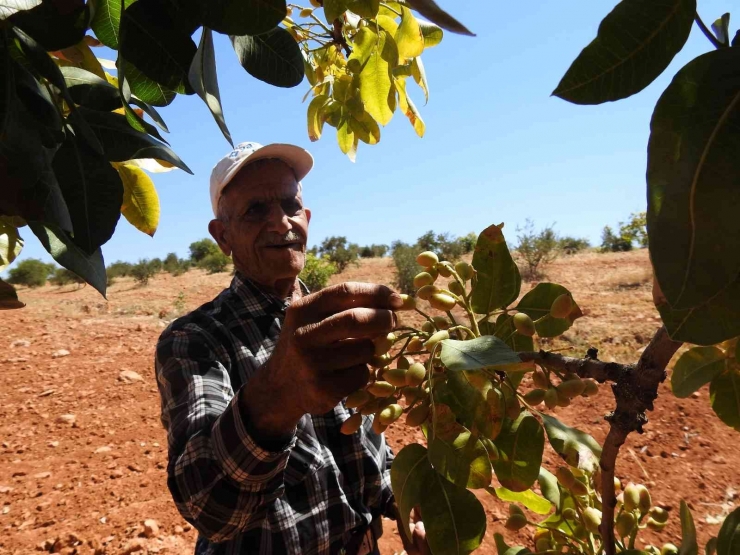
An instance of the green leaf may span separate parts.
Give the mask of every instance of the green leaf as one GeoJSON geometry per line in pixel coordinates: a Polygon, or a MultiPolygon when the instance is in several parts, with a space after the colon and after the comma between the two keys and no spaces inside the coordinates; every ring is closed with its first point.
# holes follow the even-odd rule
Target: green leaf
{"type": "Polygon", "coordinates": [[[159,199],[153,181],[142,169],[130,164],[115,164],[123,185],[123,200],[120,210],[129,222],[140,231],[154,237],[159,222],[160,208],[159,199]]]}
{"type": "Polygon", "coordinates": [[[626,98],[644,89],[663,72],[688,39],[696,11],[696,0],[672,0],[665,2],[655,2],[651,0],[622,0],[600,24],[597,37],[584,49],[568,70],[553,94],[576,104],[596,104],[626,98]]]}
{"type": "Polygon", "coordinates": [[[107,159],[111,162],[122,162],[134,159],[147,158],[152,158],[165,161],[191,174],[193,173],[170,148],[145,133],[137,131],[130,126],[124,116],[113,113],[106,113],[89,110],[81,107],[80,111],[98,136],[104,148],[107,159]]]}
{"type": "MultiPolygon", "coordinates": [[[[175,92],[170,90],[153,80],[147,77],[133,65],[123,60],[123,64],[126,80],[130,87],[130,92],[143,101],[154,106],[162,107],[170,104],[176,96],[175,92]]],[[[119,72],[119,81],[121,76],[119,72]]]]}
{"type": "Polygon", "coordinates": [[[410,10],[404,6],[401,6],[401,22],[395,34],[395,39],[398,49],[399,57],[407,59],[416,57],[422,54],[425,46],[425,40],[419,23],[410,10]]]}
{"type": "Polygon", "coordinates": [[[674,367],[671,378],[671,385],[674,395],[679,398],[686,398],[712,380],[718,374],[724,370],[726,357],[724,352],[716,347],[696,347],[682,354],[674,367]]]}
{"type": "Polygon", "coordinates": [[[396,456],[391,468],[391,479],[394,495],[398,503],[400,515],[405,530],[408,530],[411,510],[419,504],[425,522],[428,542],[433,553],[456,554],[467,554],[476,549],[481,543],[486,527],[485,513],[480,503],[470,491],[456,486],[435,472],[428,459],[426,449],[418,444],[410,444],[403,448],[396,456]]]}
{"type": "Polygon", "coordinates": [[[681,500],[680,507],[680,517],[682,537],[682,541],[679,547],[678,555],[698,555],[698,546],[695,525],[690,511],[685,501],[681,500]]]}
{"type": "MultiPolygon", "coordinates": [[[[94,32],[96,37],[106,46],[117,51],[119,47],[120,27],[121,0],[96,0],[94,14],[91,23],[91,27],[94,32]]],[[[128,8],[135,0],[125,0],[125,7],[128,8]]]]}
{"type": "Polygon", "coordinates": [[[381,30],[378,37],[359,76],[361,97],[367,112],[381,125],[386,125],[391,121],[396,105],[396,92],[392,77],[391,70],[398,65],[398,52],[394,39],[386,32],[381,30]]]}
{"type": "Polygon", "coordinates": [[[215,53],[211,29],[204,28],[198,49],[189,70],[188,78],[191,86],[208,107],[227,141],[233,146],[233,142],[224,118],[220,97],[217,75],[215,53]]]}
{"type": "Polygon", "coordinates": [[[363,111],[362,114],[350,116],[349,121],[351,127],[356,137],[365,143],[372,145],[377,144],[380,140],[380,129],[377,123],[368,113],[363,111]]]}
{"type": "Polygon", "coordinates": [[[371,19],[375,18],[378,15],[380,0],[349,0],[348,4],[348,9],[349,9],[356,14],[364,18],[371,19]]]}
{"type": "Polygon", "coordinates": [[[72,133],[68,133],[67,138],[56,153],[53,162],[53,169],[67,204],[73,224],[73,241],[81,250],[90,255],[111,238],[120,217],[123,189],[119,176],[104,157],[95,154],[78,141],[72,133]]]}
{"type": "Polygon", "coordinates": [[[694,308],[683,310],[673,310],[668,303],[663,300],[656,303],[657,308],[672,340],[702,345],[713,345],[740,335],[740,278],[736,282],[706,303],[694,308]]]}
{"type": "Polygon", "coordinates": [[[710,383],[710,400],[712,408],[717,415],[723,422],[737,431],[740,431],[740,373],[735,369],[731,369],[716,376],[710,383]]]}
{"type": "Polygon", "coordinates": [[[26,10],[30,10],[41,4],[41,0],[0,0],[0,21],[8,18],[14,14],[26,10]]]}
{"type": "Polygon", "coordinates": [[[7,266],[13,262],[21,252],[24,243],[18,232],[17,226],[14,224],[13,219],[6,216],[0,216],[0,271],[4,270],[7,266]]]}
{"type": "Polygon", "coordinates": [[[524,491],[530,488],[538,478],[544,449],[544,430],[538,421],[528,411],[523,411],[515,421],[507,420],[502,430],[494,442],[499,450],[499,460],[492,462],[496,476],[502,485],[511,491],[518,492],[524,491]]]}
{"type": "Polygon", "coordinates": [[[90,5],[83,2],[61,2],[53,0],[42,0],[40,4],[31,9],[18,12],[10,18],[11,23],[31,37],[47,51],[58,51],[72,46],[82,41],[87,30],[91,14],[90,5]]]}
{"type": "MultiPolygon", "coordinates": [[[[159,128],[166,132],[169,132],[165,122],[157,111],[151,106],[145,102],[137,98],[132,96],[129,103],[133,104],[144,111],[148,115],[149,115],[159,128]]],[[[164,142],[167,142],[157,133],[153,133],[151,128],[148,124],[144,126],[148,132],[164,142]]],[[[144,120],[139,120],[145,124],[144,120]]]]}
{"type": "Polygon", "coordinates": [[[717,551],[717,555],[737,555],[740,551],[740,508],[737,508],[726,517],[717,537],[717,542],[716,547],[717,551]]]}
{"type": "Polygon", "coordinates": [[[196,52],[197,48],[187,31],[178,26],[175,15],[166,9],[165,5],[157,0],[138,0],[125,10],[121,22],[120,55],[143,73],[147,77],[168,89],[179,93],[190,94],[194,93],[188,82],[188,73],[196,52]]]}
{"type": "Polygon", "coordinates": [[[492,471],[487,450],[481,441],[472,435],[468,429],[456,422],[455,417],[448,406],[435,403],[432,424],[429,428],[428,441],[428,453],[429,459],[436,471],[456,485],[473,489],[484,488],[490,485],[492,477],[492,471]]]}
{"type": "Polygon", "coordinates": [[[716,554],[717,546],[717,538],[715,537],[711,537],[707,542],[705,546],[705,555],[714,555],[716,554]]]}
{"type": "Polygon", "coordinates": [[[737,155],[736,129],[740,122],[740,49],[724,48],[699,56],[680,70],[659,100],[653,113],[648,151],[648,201],[647,222],[651,259],[660,288],[668,303],[675,310],[691,309],[710,302],[732,284],[737,283],[740,270],[740,221],[734,208],[740,204],[740,190],[736,185],[740,177],[740,159],[737,155]]]}
{"type": "Polygon", "coordinates": [[[434,0],[406,0],[406,4],[410,5],[413,9],[417,11],[423,16],[443,28],[454,33],[472,36],[476,36],[452,16],[440,8],[434,0]]]}
{"type": "Polygon", "coordinates": [[[461,341],[449,339],[442,342],[441,358],[442,362],[451,371],[472,370],[477,370],[485,368],[496,368],[501,367],[505,370],[507,366],[513,365],[517,366],[521,364],[521,360],[514,351],[498,338],[490,335],[480,337],[467,341],[461,341]]]}
{"type": "MultiPolygon", "coordinates": [[[[18,300],[17,294],[13,286],[0,279],[0,310],[6,310],[17,309],[25,307],[25,303],[18,300]]],[[[2,6],[0,3],[0,10],[2,10],[2,6]]]]}
{"type": "Polygon", "coordinates": [[[511,546],[507,545],[505,541],[503,536],[499,533],[494,533],[494,540],[496,547],[498,555],[526,555],[532,552],[525,547],[521,546],[511,546]]]}
{"type": "Polygon", "coordinates": [[[279,24],[287,15],[286,0],[209,0],[201,3],[201,16],[203,24],[207,27],[222,34],[233,35],[258,35],[269,32],[279,24]]]}
{"type": "Polygon", "coordinates": [[[538,495],[531,490],[527,490],[522,492],[514,492],[502,487],[500,488],[487,488],[488,492],[496,495],[500,500],[511,503],[520,503],[530,510],[541,515],[545,515],[549,513],[552,508],[552,504],[546,499],[538,495]]]}
{"type": "Polygon", "coordinates": [[[231,36],[233,46],[242,67],[252,76],[274,86],[289,88],[300,84],[304,76],[304,70],[303,59],[300,48],[288,31],[282,28],[277,28],[258,36],[231,36]]]}
{"type": "Polygon", "coordinates": [[[77,67],[69,66],[60,68],[65,80],[71,98],[79,105],[101,111],[112,111],[122,107],[122,101],[118,89],[107,81],[88,71],[77,67]]]}
{"type": "Polygon", "coordinates": [[[424,48],[427,49],[435,46],[441,43],[444,33],[440,27],[430,22],[423,20],[417,18],[424,40],[424,48]]]}
{"type": "Polygon", "coordinates": [[[556,511],[560,509],[561,499],[560,491],[556,477],[542,466],[541,466],[538,477],[538,481],[543,497],[549,501],[555,506],[556,511]]]}
{"type": "Polygon", "coordinates": [[[348,154],[352,149],[354,142],[355,135],[350,125],[350,115],[345,115],[341,120],[339,125],[337,127],[337,139],[340,149],[344,154],[348,154]]]}
{"type": "Polygon", "coordinates": [[[573,307],[571,313],[565,318],[555,318],[549,315],[550,309],[555,299],[561,295],[570,293],[565,287],[551,283],[539,283],[536,287],[527,293],[521,300],[516,307],[518,311],[526,313],[535,321],[541,318],[543,319],[535,324],[537,334],[541,337],[557,337],[569,329],[575,320],[583,315],[579,306],[573,300],[573,307]]]}
{"type": "Polygon", "coordinates": [[[326,19],[329,24],[331,24],[343,14],[348,8],[348,0],[324,0],[323,5],[326,19]]]}
{"type": "Polygon", "coordinates": [[[493,439],[498,435],[503,423],[505,408],[499,403],[488,403],[487,394],[492,386],[491,382],[482,372],[474,371],[449,372],[447,380],[434,386],[433,391],[435,401],[450,406],[460,422],[469,430],[477,430],[485,437],[493,439]]]}
{"type": "Polygon", "coordinates": [[[83,252],[72,240],[70,236],[57,227],[38,222],[29,222],[29,226],[33,232],[39,239],[44,247],[59,264],[72,271],[84,279],[105,297],[106,291],[106,276],[104,260],[100,248],[90,255],[83,252]]]}
{"type": "Polygon", "coordinates": [[[545,430],[549,441],[554,450],[571,466],[579,468],[591,473],[596,470],[602,450],[601,446],[588,434],[578,429],[569,427],[559,420],[546,414],[539,414],[543,420],[545,430]]]}
{"type": "Polygon", "coordinates": [[[518,297],[521,286],[521,277],[517,266],[513,260],[502,232],[503,224],[489,226],[478,237],[473,256],[472,264],[477,272],[477,282],[472,292],[471,303],[474,312],[478,314],[487,314],[497,309],[506,307],[518,297]]]}

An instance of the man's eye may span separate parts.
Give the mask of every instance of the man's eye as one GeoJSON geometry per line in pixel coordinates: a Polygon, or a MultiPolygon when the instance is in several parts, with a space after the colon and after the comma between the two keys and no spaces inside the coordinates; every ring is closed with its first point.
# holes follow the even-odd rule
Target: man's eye
{"type": "Polygon", "coordinates": [[[283,209],[286,214],[295,214],[301,211],[303,207],[300,201],[294,199],[288,200],[282,203],[283,205],[283,209]]]}
{"type": "Polygon", "coordinates": [[[246,218],[252,218],[264,216],[268,212],[268,208],[266,204],[261,203],[257,203],[249,207],[245,213],[246,218]]]}

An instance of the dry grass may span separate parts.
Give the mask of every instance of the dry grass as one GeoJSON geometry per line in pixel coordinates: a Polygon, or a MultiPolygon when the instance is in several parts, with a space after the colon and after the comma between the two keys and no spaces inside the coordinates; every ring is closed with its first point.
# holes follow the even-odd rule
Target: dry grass
{"type": "Polygon", "coordinates": [[[652,283],[652,271],[648,268],[627,268],[613,272],[610,274],[604,284],[616,290],[629,289],[637,289],[652,283]]]}

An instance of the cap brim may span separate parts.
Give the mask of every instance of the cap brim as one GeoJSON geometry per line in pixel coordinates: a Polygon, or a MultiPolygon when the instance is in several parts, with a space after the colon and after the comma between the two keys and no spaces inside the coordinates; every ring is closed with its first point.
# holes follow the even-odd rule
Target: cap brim
{"type": "Polygon", "coordinates": [[[312,155],[303,148],[289,144],[273,143],[275,144],[265,145],[240,161],[230,169],[228,173],[223,180],[222,190],[228,184],[239,171],[249,164],[262,159],[277,159],[284,162],[293,169],[297,182],[302,181],[311,170],[313,166],[314,162],[312,155]]]}

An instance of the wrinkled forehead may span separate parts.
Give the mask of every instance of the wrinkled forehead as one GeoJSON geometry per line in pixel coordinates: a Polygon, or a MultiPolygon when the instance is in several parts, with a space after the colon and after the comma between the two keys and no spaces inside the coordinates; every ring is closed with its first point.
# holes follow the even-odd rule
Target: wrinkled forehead
{"type": "Polygon", "coordinates": [[[224,196],[228,195],[230,203],[241,204],[257,200],[272,200],[301,197],[302,185],[296,181],[295,175],[291,167],[281,160],[273,159],[266,159],[257,161],[244,167],[238,172],[227,186],[224,192],[224,196]]]}

